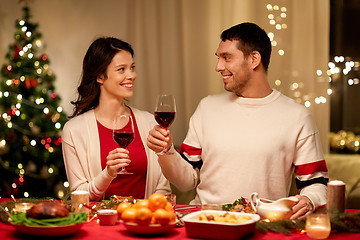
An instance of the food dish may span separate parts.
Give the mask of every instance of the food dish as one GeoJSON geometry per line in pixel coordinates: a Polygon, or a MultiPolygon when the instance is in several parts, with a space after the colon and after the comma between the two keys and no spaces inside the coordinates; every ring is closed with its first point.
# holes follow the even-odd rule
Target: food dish
{"type": "Polygon", "coordinates": [[[118,214],[116,210],[110,209],[101,209],[97,211],[97,216],[100,222],[100,225],[115,225],[117,220],[118,220],[118,214]]]}
{"type": "Polygon", "coordinates": [[[173,228],[176,224],[176,222],[171,223],[167,225],[154,224],[144,225],[139,225],[135,223],[129,223],[123,222],[127,229],[129,231],[136,234],[145,234],[147,235],[164,233],[168,231],[173,228]]]}
{"type": "Polygon", "coordinates": [[[81,223],[77,224],[68,225],[60,226],[28,226],[24,225],[12,224],[14,226],[15,230],[19,232],[27,235],[40,236],[64,236],[72,234],[80,230],[80,229],[84,223],[81,223]]]}
{"type": "Polygon", "coordinates": [[[193,212],[183,217],[183,222],[184,220],[186,231],[188,236],[193,238],[216,239],[239,239],[254,232],[255,228],[256,222],[260,220],[260,216],[256,214],[240,212],[215,211],[213,210],[203,210],[201,211],[193,212]],[[248,215],[251,219],[245,222],[239,223],[214,222],[202,221],[198,220],[199,215],[204,214],[224,214],[229,213],[240,216],[248,215]]]}

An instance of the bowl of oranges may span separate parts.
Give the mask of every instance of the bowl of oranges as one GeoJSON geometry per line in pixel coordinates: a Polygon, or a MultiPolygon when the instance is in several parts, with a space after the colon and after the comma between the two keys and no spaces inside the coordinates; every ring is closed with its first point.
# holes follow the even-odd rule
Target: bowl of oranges
{"type": "Polygon", "coordinates": [[[147,199],[142,199],[138,200],[133,203],[125,201],[121,203],[117,206],[117,210],[118,216],[121,222],[126,226],[127,230],[133,233],[140,234],[156,234],[163,233],[173,228],[176,224],[176,216],[172,206],[170,202],[166,198],[163,194],[159,193],[154,193],[147,199]]]}

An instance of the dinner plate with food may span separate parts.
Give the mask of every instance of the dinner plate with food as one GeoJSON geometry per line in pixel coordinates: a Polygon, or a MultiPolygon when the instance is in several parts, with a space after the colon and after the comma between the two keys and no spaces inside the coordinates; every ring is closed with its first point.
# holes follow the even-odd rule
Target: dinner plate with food
{"type": "Polygon", "coordinates": [[[32,206],[26,213],[22,212],[15,212],[11,213],[10,218],[10,222],[12,225],[18,232],[29,235],[42,236],[63,236],[72,234],[78,231],[88,218],[86,213],[76,213],[70,212],[68,208],[64,205],[56,201],[43,201],[32,206]]]}
{"type": "Polygon", "coordinates": [[[147,199],[138,199],[135,203],[125,202],[120,203],[117,207],[118,214],[121,221],[125,226],[128,231],[134,234],[143,234],[147,235],[164,233],[174,228],[177,222],[176,216],[173,207],[163,194],[158,193],[154,193],[147,199]]]}

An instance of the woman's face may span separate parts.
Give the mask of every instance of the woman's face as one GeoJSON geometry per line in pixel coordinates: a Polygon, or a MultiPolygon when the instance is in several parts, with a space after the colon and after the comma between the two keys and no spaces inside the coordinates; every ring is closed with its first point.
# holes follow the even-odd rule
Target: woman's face
{"type": "Polygon", "coordinates": [[[123,50],[121,50],[114,56],[111,62],[108,66],[106,71],[107,79],[103,75],[98,77],[97,81],[100,83],[100,87],[101,95],[108,98],[121,100],[124,98],[129,98],[133,96],[133,83],[136,78],[135,65],[131,53],[123,50]]]}

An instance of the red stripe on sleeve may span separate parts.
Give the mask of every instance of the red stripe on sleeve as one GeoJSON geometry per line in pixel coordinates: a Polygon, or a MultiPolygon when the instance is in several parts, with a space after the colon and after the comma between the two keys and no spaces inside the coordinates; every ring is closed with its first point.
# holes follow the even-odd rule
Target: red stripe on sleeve
{"type": "Polygon", "coordinates": [[[182,153],[185,152],[189,155],[201,155],[202,149],[197,148],[187,145],[183,143],[180,148],[180,151],[178,152],[182,153]]]}
{"type": "Polygon", "coordinates": [[[300,165],[295,166],[295,171],[297,175],[306,175],[311,174],[317,172],[326,172],[328,171],[327,166],[325,160],[321,160],[321,161],[300,165]]]}

